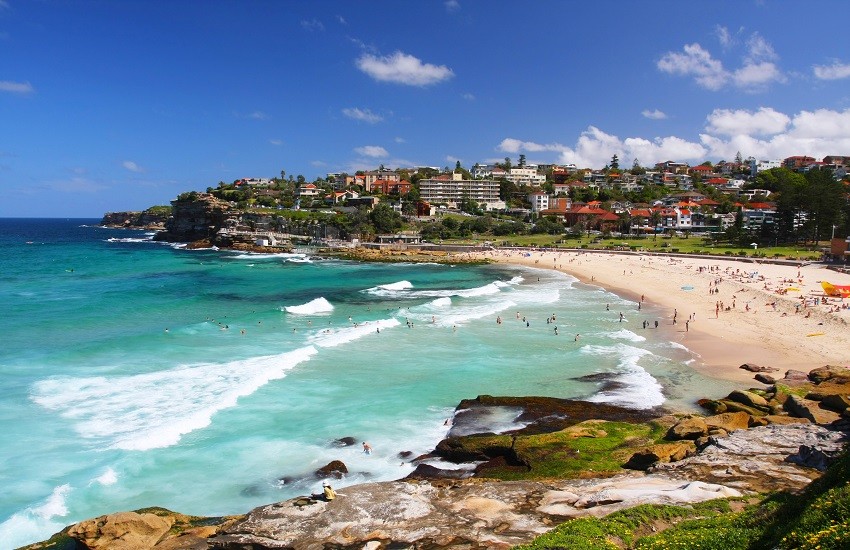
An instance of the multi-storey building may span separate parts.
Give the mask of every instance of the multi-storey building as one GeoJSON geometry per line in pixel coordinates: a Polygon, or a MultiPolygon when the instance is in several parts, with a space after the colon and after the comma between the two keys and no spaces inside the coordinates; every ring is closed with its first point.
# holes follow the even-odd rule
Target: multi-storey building
{"type": "Polygon", "coordinates": [[[505,203],[499,198],[500,186],[498,181],[492,180],[464,180],[459,172],[419,181],[421,199],[432,204],[443,203],[455,209],[465,198],[484,205],[487,210],[505,208],[505,203]]]}

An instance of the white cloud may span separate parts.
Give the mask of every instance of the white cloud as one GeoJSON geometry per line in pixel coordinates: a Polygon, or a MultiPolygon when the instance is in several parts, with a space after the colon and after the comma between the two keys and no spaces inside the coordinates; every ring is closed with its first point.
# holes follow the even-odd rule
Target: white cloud
{"type": "Polygon", "coordinates": [[[446,161],[455,164],[458,162],[462,163],[462,159],[455,157],[451,155],[447,155],[445,158],[446,161]]]}
{"type": "Polygon", "coordinates": [[[597,168],[609,163],[614,153],[623,161],[636,158],[645,166],[668,160],[683,161],[693,163],[708,160],[732,159],[739,151],[745,157],[751,156],[761,159],[779,159],[794,155],[808,155],[817,158],[850,150],[850,108],[840,111],[825,109],[786,114],[764,106],[756,111],[716,109],[706,117],[706,126],[698,142],[677,136],[647,138],[638,136],[623,138],[609,134],[594,126],[589,126],[571,147],[556,143],[547,145],[506,137],[496,149],[508,153],[552,151],[557,153],[557,162],[574,163],[579,166],[597,168]]]}
{"type": "Polygon", "coordinates": [[[747,64],[735,71],[732,76],[736,86],[742,89],[750,91],[759,91],[764,88],[767,84],[773,81],[783,82],[786,79],[773,62],[762,62],[755,64],[747,64]]]}
{"type": "MultiPolygon", "coordinates": [[[[712,91],[720,90],[730,83],[739,89],[749,92],[763,91],[772,82],[783,82],[787,79],[775,62],[778,56],[770,43],[758,33],[753,33],[746,43],[747,49],[742,66],[732,71],[725,69],[721,61],[713,57],[710,52],[697,43],[685,45],[682,52],[667,52],[657,63],[657,69],[670,74],[693,77],[698,85],[712,91]]],[[[734,42],[726,27],[717,27],[716,31],[722,45],[727,46],[734,42]]]]}
{"type": "Polygon", "coordinates": [[[460,9],[460,3],[456,0],[447,0],[443,3],[445,7],[448,12],[454,12],[460,9]]]}
{"type": "Polygon", "coordinates": [[[0,9],[5,9],[9,7],[9,5],[7,1],[5,0],[0,0],[0,9]]]}
{"type": "Polygon", "coordinates": [[[281,146],[283,145],[283,141],[279,139],[271,139],[270,138],[269,143],[276,146],[281,146]]]}
{"type": "Polygon", "coordinates": [[[28,94],[34,92],[33,86],[28,82],[0,81],[0,92],[6,92],[22,94],[28,94]]]}
{"type": "Polygon", "coordinates": [[[301,20],[300,23],[301,27],[309,31],[324,31],[324,26],[322,22],[314,18],[315,19],[309,20],[301,20]]]}
{"type": "Polygon", "coordinates": [[[790,122],[790,117],[771,108],[762,107],[755,114],[745,110],[715,109],[707,118],[708,123],[706,130],[712,134],[731,136],[743,134],[750,135],[770,135],[779,133],[784,131],[790,122]]]}
{"type": "Polygon", "coordinates": [[[709,52],[701,47],[698,43],[683,46],[683,52],[669,52],[660,59],[657,64],[658,69],[664,72],[686,76],[693,76],[699,85],[710,90],[718,90],[724,86],[730,77],[724,69],[721,62],[713,58],[709,52]]]}
{"type": "Polygon", "coordinates": [[[122,162],[122,165],[125,169],[135,173],[144,173],[145,169],[137,164],[137,163],[133,161],[128,160],[122,162]]]}
{"type": "Polygon", "coordinates": [[[394,139],[395,143],[406,143],[406,140],[402,137],[395,137],[394,139]]]}
{"type": "Polygon", "coordinates": [[[843,63],[839,60],[835,60],[832,65],[826,66],[820,66],[816,65],[813,67],[813,71],[816,78],[823,80],[836,80],[850,77],[850,63],[843,63]]]}
{"type": "Polygon", "coordinates": [[[717,36],[718,40],[723,48],[727,48],[733,44],[733,37],[727,28],[723,26],[717,25],[715,28],[715,33],[717,36]]]}
{"type": "Polygon", "coordinates": [[[469,101],[473,101],[476,99],[475,96],[471,93],[464,93],[463,95],[462,93],[462,98],[469,101]]]}
{"type": "Polygon", "coordinates": [[[535,152],[548,151],[562,151],[567,148],[559,143],[549,144],[539,144],[535,142],[523,141],[512,138],[506,138],[497,146],[497,150],[508,153],[518,153],[521,151],[535,152]]]}
{"type": "Polygon", "coordinates": [[[370,124],[374,124],[383,121],[384,119],[381,115],[375,114],[368,109],[350,108],[346,108],[341,111],[347,117],[356,120],[366,122],[370,124]]]}
{"type": "Polygon", "coordinates": [[[391,55],[380,57],[366,53],[356,60],[356,64],[359,69],[376,80],[381,81],[416,86],[425,86],[446,80],[454,76],[453,70],[444,65],[423,64],[421,60],[411,55],[398,51],[391,55]]]}
{"type": "Polygon", "coordinates": [[[355,148],[354,151],[359,154],[365,156],[375,158],[381,158],[389,156],[388,151],[382,147],[378,146],[373,146],[364,146],[355,148]]]}
{"type": "Polygon", "coordinates": [[[310,162],[311,166],[320,168],[323,167],[328,166],[326,165],[328,164],[323,161],[319,160],[314,160],[310,162]]]}
{"type": "Polygon", "coordinates": [[[646,118],[653,120],[662,120],[668,118],[665,113],[657,109],[652,110],[644,109],[641,114],[646,118]]]}
{"type": "Polygon", "coordinates": [[[265,120],[269,117],[268,116],[267,114],[261,111],[255,111],[247,115],[247,119],[248,118],[256,120],[265,120]]]}
{"type": "Polygon", "coordinates": [[[347,20],[342,16],[341,15],[337,15],[336,17],[338,22],[343,25],[347,25],[347,20]]]}
{"type": "Polygon", "coordinates": [[[748,54],[745,58],[745,63],[757,63],[766,60],[777,60],[778,56],[771,45],[756,31],[747,41],[748,54]]]}

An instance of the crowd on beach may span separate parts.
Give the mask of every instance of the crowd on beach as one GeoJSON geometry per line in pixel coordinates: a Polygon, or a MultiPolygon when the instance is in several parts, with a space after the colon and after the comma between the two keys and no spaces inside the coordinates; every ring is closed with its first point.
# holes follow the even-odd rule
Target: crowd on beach
{"type": "Polygon", "coordinates": [[[821,265],[782,263],[733,258],[711,258],[630,252],[509,248],[484,250],[470,254],[471,257],[501,263],[563,271],[577,277],[581,282],[602,287],[639,304],[638,296],[645,295],[646,301],[661,309],[660,321],[671,333],[669,337],[685,341],[688,348],[702,356],[705,374],[739,380],[738,367],[742,361],[769,362],[777,367],[796,368],[815,357],[826,364],[850,364],[850,300],[825,295],[821,281],[839,285],[850,285],[850,275],[826,269],[821,265]],[[702,321],[695,325],[694,312],[702,321]]]}

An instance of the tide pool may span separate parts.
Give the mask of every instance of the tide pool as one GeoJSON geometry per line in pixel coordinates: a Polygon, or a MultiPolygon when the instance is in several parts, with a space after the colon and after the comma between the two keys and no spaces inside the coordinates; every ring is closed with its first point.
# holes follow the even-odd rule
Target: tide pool
{"type": "MultiPolygon", "coordinates": [[[[687,365],[697,358],[663,331],[642,330],[642,321],[659,318],[650,305],[638,312],[635,303],[553,271],[497,266],[448,266],[421,264],[369,264],[316,258],[309,251],[280,255],[194,250],[152,241],[150,232],[98,228],[96,220],[4,220],[0,220],[0,301],[3,305],[3,345],[0,349],[0,430],[5,435],[0,454],[0,547],[13,547],[43,539],[70,523],[106,513],[157,505],[198,516],[243,513],[255,506],[317,491],[321,482],[311,472],[333,460],[343,460],[351,473],[334,486],[404,477],[414,469],[399,453],[423,454],[443,438],[457,402],[480,395],[541,395],[609,402],[636,408],[691,405],[693,398],[727,391],[732,387],[696,376],[687,365]],[[617,383],[608,387],[576,378],[604,372],[617,383]],[[346,436],[358,440],[355,446],[341,447],[334,442],[346,436]],[[359,442],[368,441],[375,451],[362,454],[359,442]]],[[[509,430],[512,418],[498,419],[509,430]]]]}

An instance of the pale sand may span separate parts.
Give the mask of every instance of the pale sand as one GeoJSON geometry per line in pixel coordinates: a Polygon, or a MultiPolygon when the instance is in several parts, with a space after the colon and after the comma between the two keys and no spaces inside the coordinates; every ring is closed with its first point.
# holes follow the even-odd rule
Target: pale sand
{"type": "MultiPolygon", "coordinates": [[[[802,306],[804,296],[811,301],[824,295],[820,280],[842,285],[850,285],[850,276],[816,266],[799,267],[723,259],[674,258],[660,255],[541,251],[522,252],[496,249],[471,255],[500,262],[560,270],[576,277],[582,282],[600,286],[625,298],[639,301],[642,294],[646,302],[662,308],[659,326],[671,340],[678,341],[700,356],[701,361],[693,364],[695,369],[707,376],[738,381],[752,381],[753,374],[739,368],[745,362],[777,368],[776,376],[781,377],[787,369],[807,371],[827,364],[850,365],[850,309],[830,312],[836,305],[844,305],[840,299],[829,297],[827,305],[802,306]],[[721,301],[730,308],[734,298],[735,308],[715,314],[716,302],[721,301]],[[717,294],[709,294],[709,286],[719,279],[717,294]],[[798,288],[783,295],[774,292],[780,289],[798,288]],[[678,311],[677,324],[673,324],[674,309],[678,311]],[[686,322],[693,313],[695,317],[686,329],[686,322]],[[798,304],[801,312],[794,313],[798,304]]],[[[636,304],[623,313],[639,332],[646,316],[638,313],[636,304]]],[[[619,310],[610,313],[617,317],[619,310]]]]}

